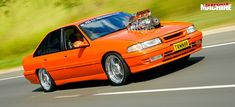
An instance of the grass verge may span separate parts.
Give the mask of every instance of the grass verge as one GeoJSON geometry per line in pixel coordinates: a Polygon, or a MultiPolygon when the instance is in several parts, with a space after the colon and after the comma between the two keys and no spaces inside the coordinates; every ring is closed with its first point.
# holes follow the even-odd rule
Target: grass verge
{"type": "Polygon", "coordinates": [[[0,33],[0,43],[1,41],[0,50],[0,69],[15,67],[21,65],[22,59],[25,55],[30,54],[47,32],[62,25],[84,18],[96,15],[110,12],[123,11],[132,13],[141,10],[148,8],[152,10],[154,15],[158,17],[162,20],[171,21],[183,21],[190,22],[194,23],[199,30],[210,29],[217,26],[226,25],[230,25],[235,24],[235,11],[200,11],[200,4],[204,3],[227,2],[232,3],[234,6],[235,1],[231,0],[210,0],[209,2],[204,0],[190,0],[178,2],[174,0],[135,0],[131,1],[121,0],[81,0],[71,0],[67,1],[61,0],[41,0],[37,1],[19,0],[0,0],[0,26],[1,24],[0,33]]]}

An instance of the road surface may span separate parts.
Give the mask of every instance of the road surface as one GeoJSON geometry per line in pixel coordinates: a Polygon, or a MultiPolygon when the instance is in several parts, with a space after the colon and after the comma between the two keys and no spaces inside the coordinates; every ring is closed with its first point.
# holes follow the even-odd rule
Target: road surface
{"type": "Polygon", "coordinates": [[[130,84],[123,86],[110,86],[107,81],[93,81],[68,84],[60,87],[57,91],[49,93],[44,93],[39,85],[32,85],[22,77],[22,71],[8,73],[0,75],[0,107],[174,107],[235,107],[235,31],[228,31],[230,32],[219,33],[205,36],[203,42],[203,50],[191,56],[191,58],[185,63],[173,63],[165,65],[134,75],[130,84]]]}

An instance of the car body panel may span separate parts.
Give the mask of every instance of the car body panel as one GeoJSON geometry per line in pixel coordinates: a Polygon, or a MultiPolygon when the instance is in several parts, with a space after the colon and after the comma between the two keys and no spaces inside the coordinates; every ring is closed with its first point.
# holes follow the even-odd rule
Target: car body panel
{"type": "Polygon", "coordinates": [[[24,73],[25,78],[29,80],[32,84],[39,84],[39,81],[37,77],[37,70],[42,68],[47,70],[48,72],[55,81],[56,85],[62,85],[67,83],[74,82],[90,80],[104,80],[108,79],[102,65],[103,58],[107,53],[114,52],[122,56],[124,60],[130,68],[131,72],[134,73],[140,72],[154,67],[174,61],[183,57],[194,53],[201,50],[202,46],[200,42],[202,41],[202,34],[199,30],[191,34],[187,34],[186,28],[192,25],[191,23],[179,22],[161,22],[161,27],[152,30],[140,31],[130,31],[126,29],[121,30],[107,35],[94,40],[90,40],[78,25],[83,22],[93,18],[88,18],[74,23],[63,26],[57,29],[69,26],[76,26],[81,32],[84,36],[86,40],[89,44],[89,46],[70,50],[66,50],[59,52],[41,56],[35,57],[32,55],[25,57],[23,61],[24,73]],[[160,38],[163,43],[159,45],[145,49],[142,51],[132,52],[128,53],[127,50],[128,47],[138,43],[143,42],[147,40],[153,39],[154,38],[160,38]],[[192,50],[183,50],[175,53],[176,56],[167,56],[166,53],[170,51],[174,54],[173,44],[177,43],[184,40],[188,40],[192,50]],[[152,62],[148,60],[152,57],[161,54],[163,58],[152,62]],[[178,34],[175,38],[168,40],[163,39],[168,36],[178,34]],[[198,42],[200,44],[193,45],[198,42]],[[167,61],[163,59],[168,58],[167,61]]]}
{"type": "Polygon", "coordinates": [[[148,69],[161,65],[171,62],[189,55],[194,53],[202,49],[202,45],[200,44],[194,47],[191,47],[194,49],[188,52],[178,56],[165,61],[164,60],[166,51],[167,52],[172,51],[174,50],[172,45],[175,43],[188,39],[190,45],[191,45],[196,42],[202,40],[202,33],[198,31],[184,38],[178,39],[174,41],[164,44],[166,46],[157,46],[147,49],[142,53],[143,52],[138,52],[130,54],[123,56],[126,61],[130,67],[130,68],[133,74],[134,73],[139,72],[148,69]],[[163,55],[163,58],[157,61],[151,62],[148,60],[152,57],[157,55],[163,55]]]}

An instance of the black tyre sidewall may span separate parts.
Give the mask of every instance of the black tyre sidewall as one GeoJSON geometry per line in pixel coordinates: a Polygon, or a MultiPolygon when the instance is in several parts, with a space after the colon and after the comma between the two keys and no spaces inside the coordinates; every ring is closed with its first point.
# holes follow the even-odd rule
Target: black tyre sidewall
{"type": "Polygon", "coordinates": [[[43,88],[44,92],[50,92],[55,91],[56,87],[55,83],[53,79],[48,72],[44,69],[49,77],[51,81],[51,86],[49,90],[44,89],[41,83],[41,81],[39,77],[39,74],[40,70],[38,73],[38,78],[40,82],[41,87],[43,88]]]}

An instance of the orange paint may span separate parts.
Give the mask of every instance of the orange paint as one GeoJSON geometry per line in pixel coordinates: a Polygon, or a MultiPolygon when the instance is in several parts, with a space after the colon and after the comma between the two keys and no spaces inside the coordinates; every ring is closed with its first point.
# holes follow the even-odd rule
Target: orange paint
{"type": "Polygon", "coordinates": [[[186,29],[193,24],[189,23],[179,22],[161,22],[162,27],[151,30],[141,31],[129,31],[126,29],[112,33],[94,40],[90,40],[84,32],[80,29],[78,25],[91,18],[69,24],[59,28],[58,29],[70,26],[75,26],[81,33],[85,37],[84,43],[84,47],[68,50],[62,50],[64,51],[34,57],[31,55],[25,57],[23,61],[24,73],[25,78],[29,80],[30,82],[36,84],[40,84],[36,73],[37,69],[43,68],[46,69],[51,76],[55,81],[56,85],[60,85],[72,82],[84,81],[89,80],[105,80],[108,79],[102,66],[102,57],[109,52],[115,52],[121,55],[129,67],[132,73],[136,73],[174,61],[183,57],[194,53],[201,50],[202,46],[200,41],[202,41],[202,34],[199,30],[191,34],[187,34],[186,29]],[[145,49],[141,51],[132,52],[128,53],[127,50],[128,47],[138,43],[153,39],[158,37],[162,40],[162,44],[145,49]],[[173,44],[177,43],[184,40],[188,40],[190,46],[186,49],[174,52],[173,44]],[[151,62],[149,59],[157,55],[162,55],[161,59],[151,62]]]}

